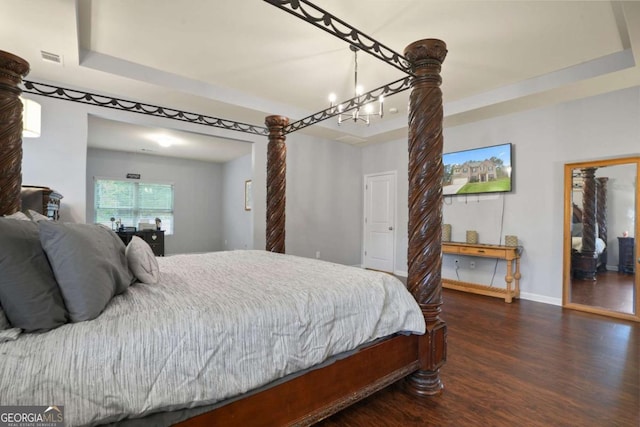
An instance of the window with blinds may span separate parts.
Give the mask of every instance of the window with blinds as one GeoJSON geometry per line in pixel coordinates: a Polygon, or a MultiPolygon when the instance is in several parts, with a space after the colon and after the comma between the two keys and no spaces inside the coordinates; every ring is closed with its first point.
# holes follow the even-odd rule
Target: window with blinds
{"type": "Polygon", "coordinates": [[[142,222],[155,223],[156,218],[161,219],[161,227],[167,235],[173,234],[173,218],[174,190],[172,184],[147,183],[142,182],[105,179],[95,179],[95,197],[94,201],[95,213],[95,222],[112,227],[111,218],[122,221],[122,225],[138,227],[138,223],[142,222]]]}

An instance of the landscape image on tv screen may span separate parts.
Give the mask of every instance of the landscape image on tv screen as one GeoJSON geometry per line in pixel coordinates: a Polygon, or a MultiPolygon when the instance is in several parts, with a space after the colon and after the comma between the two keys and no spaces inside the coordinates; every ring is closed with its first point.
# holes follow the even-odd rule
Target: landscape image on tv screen
{"type": "Polygon", "coordinates": [[[443,195],[477,194],[488,193],[508,192],[512,190],[511,143],[498,145],[443,154],[444,175],[443,180],[443,195]]]}

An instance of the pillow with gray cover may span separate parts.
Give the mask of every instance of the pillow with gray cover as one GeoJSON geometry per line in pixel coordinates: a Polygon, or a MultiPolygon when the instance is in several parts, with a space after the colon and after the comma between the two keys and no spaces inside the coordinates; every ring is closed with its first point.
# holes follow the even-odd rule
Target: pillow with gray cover
{"type": "Polygon", "coordinates": [[[31,218],[31,220],[35,222],[46,221],[52,220],[52,219],[36,211],[29,209],[28,211],[29,215],[31,218]]]}
{"type": "Polygon", "coordinates": [[[129,267],[133,274],[140,282],[148,284],[154,284],[158,282],[159,278],[159,268],[157,260],[149,244],[141,238],[137,236],[133,236],[131,240],[127,246],[125,251],[129,267]]]}
{"type": "Polygon", "coordinates": [[[49,330],[57,327],[67,322],[67,315],[61,294],[46,256],[40,244],[38,228],[34,222],[12,219],[0,218],[0,303],[9,322],[13,327],[22,329],[28,332],[49,330]]]}
{"type": "Polygon", "coordinates": [[[125,291],[135,279],[129,270],[125,254],[125,245],[114,232],[98,225],[88,224],[59,223],[52,221],[40,221],[38,225],[40,233],[40,240],[50,262],[72,322],[77,322],[94,319],[101,313],[114,296],[125,291]]]}
{"type": "Polygon", "coordinates": [[[20,220],[25,220],[29,221],[30,219],[26,214],[20,211],[18,211],[16,212],[8,215],[4,215],[5,218],[17,219],[20,220]]]}

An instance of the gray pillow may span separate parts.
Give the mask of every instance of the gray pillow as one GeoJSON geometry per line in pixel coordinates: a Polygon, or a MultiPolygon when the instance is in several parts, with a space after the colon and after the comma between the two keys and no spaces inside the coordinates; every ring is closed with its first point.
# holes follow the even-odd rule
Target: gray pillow
{"type": "Polygon", "coordinates": [[[135,279],[128,268],[125,253],[125,245],[114,232],[98,225],[86,224],[59,223],[51,221],[42,221],[38,223],[42,246],[48,257],[60,289],[71,320],[77,322],[94,319],[102,312],[112,297],[125,291],[135,279]]]}
{"type": "Polygon", "coordinates": [[[37,225],[33,222],[13,219],[0,218],[0,304],[9,322],[13,327],[22,329],[26,331],[49,330],[67,322],[67,315],[61,294],[46,256],[40,244],[37,225]]]}
{"type": "Polygon", "coordinates": [[[125,252],[129,267],[135,277],[141,282],[147,284],[154,284],[158,282],[160,274],[157,260],[149,244],[141,238],[137,236],[133,236],[126,248],[125,252]]]}

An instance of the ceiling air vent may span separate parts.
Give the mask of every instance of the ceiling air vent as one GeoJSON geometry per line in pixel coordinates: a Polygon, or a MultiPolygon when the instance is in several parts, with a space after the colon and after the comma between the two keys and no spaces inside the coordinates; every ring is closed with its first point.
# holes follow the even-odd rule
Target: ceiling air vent
{"type": "Polygon", "coordinates": [[[62,65],[63,63],[62,56],[54,53],[43,51],[41,51],[41,56],[43,61],[57,64],[62,65]]]}

